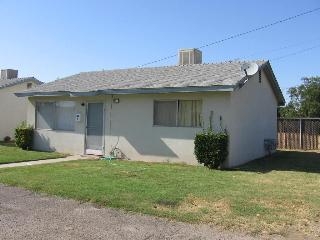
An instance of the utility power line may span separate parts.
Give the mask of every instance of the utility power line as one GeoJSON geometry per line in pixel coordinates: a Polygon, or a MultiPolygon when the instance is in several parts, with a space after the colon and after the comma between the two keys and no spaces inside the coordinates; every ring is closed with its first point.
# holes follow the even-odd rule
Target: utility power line
{"type": "Polygon", "coordinates": [[[245,59],[249,57],[256,56],[254,55],[268,54],[284,50],[291,48],[293,48],[299,46],[310,44],[310,42],[314,42],[317,41],[317,43],[320,39],[320,38],[314,38],[316,39],[311,39],[304,41],[293,43],[289,45],[284,46],[276,48],[263,51],[252,53],[242,58],[244,58],[245,59]]]}
{"type": "Polygon", "coordinates": [[[315,45],[311,47],[307,48],[294,52],[281,56],[269,59],[271,60],[269,61],[277,61],[288,57],[297,55],[305,52],[310,51],[316,48],[320,47],[320,44],[316,45],[315,45]]]}
{"type": "MultiPolygon", "coordinates": [[[[243,36],[254,32],[269,28],[275,25],[287,22],[302,16],[315,12],[320,10],[320,7],[300,13],[296,15],[292,16],[273,22],[244,32],[235,34],[225,38],[209,43],[208,43],[197,48],[198,49],[200,49],[208,47],[214,45],[243,36]]],[[[148,62],[137,67],[142,67],[159,62],[173,58],[177,56],[179,54],[173,54],[175,55],[170,55],[154,61],[148,62]]]]}

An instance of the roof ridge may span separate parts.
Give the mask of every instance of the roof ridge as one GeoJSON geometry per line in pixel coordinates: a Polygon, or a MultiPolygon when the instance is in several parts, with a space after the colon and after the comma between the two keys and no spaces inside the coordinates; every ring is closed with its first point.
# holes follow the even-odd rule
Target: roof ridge
{"type": "Polygon", "coordinates": [[[25,79],[29,79],[30,78],[37,79],[33,76],[29,77],[21,77],[6,79],[0,79],[0,81],[6,81],[14,80],[25,79]]]}
{"type": "Polygon", "coordinates": [[[193,64],[177,65],[166,65],[162,66],[146,67],[138,67],[120,68],[110,69],[96,70],[80,72],[79,73],[70,75],[71,76],[73,76],[79,74],[84,74],[91,73],[116,71],[133,70],[137,70],[154,69],[173,68],[180,68],[193,67],[200,66],[213,65],[217,65],[230,63],[234,63],[253,62],[267,62],[268,60],[261,59],[258,59],[254,60],[228,60],[217,62],[213,62],[197,64],[193,64]]]}

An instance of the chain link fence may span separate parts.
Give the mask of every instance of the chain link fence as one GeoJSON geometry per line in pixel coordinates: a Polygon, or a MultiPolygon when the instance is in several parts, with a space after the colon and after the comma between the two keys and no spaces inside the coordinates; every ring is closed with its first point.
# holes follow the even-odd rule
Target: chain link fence
{"type": "Polygon", "coordinates": [[[277,145],[278,149],[291,149],[312,150],[320,150],[320,118],[299,118],[289,119],[280,118],[278,121],[278,134],[277,145]]]}

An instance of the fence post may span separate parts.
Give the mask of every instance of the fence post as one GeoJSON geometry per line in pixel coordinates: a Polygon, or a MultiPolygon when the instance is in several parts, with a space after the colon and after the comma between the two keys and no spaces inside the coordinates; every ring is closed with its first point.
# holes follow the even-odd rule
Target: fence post
{"type": "Polygon", "coordinates": [[[299,146],[300,144],[300,148],[302,151],[302,120],[301,117],[299,122],[300,128],[300,132],[299,130],[300,135],[299,138],[300,136],[299,142],[300,142],[299,146]]]}

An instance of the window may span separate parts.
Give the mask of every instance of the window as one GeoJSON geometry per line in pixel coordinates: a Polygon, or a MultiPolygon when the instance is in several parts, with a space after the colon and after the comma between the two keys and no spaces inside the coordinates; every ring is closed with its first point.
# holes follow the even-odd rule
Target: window
{"type": "Polygon", "coordinates": [[[59,102],[38,102],[36,106],[37,109],[36,114],[36,127],[39,129],[50,129],[59,130],[74,131],[75,103],[71,101],[61,101],[59,102]]]}
{"type": "Polygon", "coordinates": [[[36,108],[37,108],[36,121],[36,127],[40,129],[53,129],[54,127],[54,117],[55,104],[52,102],[38,102],[36,108]]]}
{"type": "Polygon", "coordinates": [[[181,100],[179,101],[178,102],[178,126],[193,127],[201,127],[201,121],[202,103],[201,101],[189,100],[181,100]]]}
{"type": "Polygon", "coordinates": [[[32,83],[27,83],[27,89],[30,89],[32,87],[32,83]]]}
{"type": "Polygon", "coordinates": [[[55,129],[60,130],[74,131],[75,115],[75,103],[71,101],[62,101],[56,103],[56,124],[55,129]]]}
{"type": "Polygon", "coordinates": [[[166,101],[154,101],[154,125],[163,126],[169,126],[190,127],[201,127],[201,119],[202,105],[202,101],[198,100],[168,100],[166,101]]]}
{"type": "Polygon", "coordinates": [[[167,126],[176,126],[177,122],[176,120],[177,110],[177,106],[176,101],[155,101],[154,104],[154,125],[167,126]]]}

